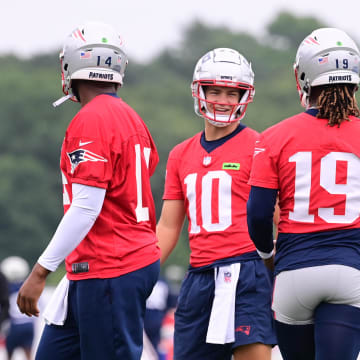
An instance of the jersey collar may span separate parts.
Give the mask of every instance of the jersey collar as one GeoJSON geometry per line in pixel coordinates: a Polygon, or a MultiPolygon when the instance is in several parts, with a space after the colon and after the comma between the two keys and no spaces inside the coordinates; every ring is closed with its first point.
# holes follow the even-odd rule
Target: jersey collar
{"type": "Polygon", "coordinates": [[[304,112],[312,116],[316,117],[317,113],[318,115],[319,110],[315,108],[310,108],[308,109],[304,112]]]}
{"type": "Polygon", "coordinates": [[[217,148],[236,135],[245,128],[246,128],[246,126],[240,123],[238,127],[231,133],[222,138],[216,140],[208,141],[205,138],[205,131],[202,132],[200,142],[203,148],[209,153],[217,148]]]}

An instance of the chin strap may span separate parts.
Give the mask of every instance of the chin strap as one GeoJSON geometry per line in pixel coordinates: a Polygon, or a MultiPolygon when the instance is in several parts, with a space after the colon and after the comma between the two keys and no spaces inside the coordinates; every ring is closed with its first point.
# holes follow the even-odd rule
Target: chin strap
{"type": "Polygon", "coordinates": [[[56,101],[52,103],[53,107],[57,107],[61,105],[63,103],[69,99],[73,96],[73,94],[69,94],[67,95],[62,97],[56,101]]]}
{"type": "Polygon", "coordinates": [[[226,121],[226,122],[224,121],[229,119],[229,116],[219,116],[216,118],[224,118],[219,120],[225,120],[223,121],[216,121],[211,119],[210,116],[214,115],[213,114],[209,112],[207,112],[208,117],[206,117],[206,120],[211,124],[217,127],[225,127],[233,123],[230,121],[226,121]]]}

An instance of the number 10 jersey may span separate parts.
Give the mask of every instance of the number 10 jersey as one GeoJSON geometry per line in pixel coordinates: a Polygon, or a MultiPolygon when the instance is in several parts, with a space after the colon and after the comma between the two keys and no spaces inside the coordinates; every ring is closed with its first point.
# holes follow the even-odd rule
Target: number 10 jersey
{"type": "Polygon", "coordinates": [[[191,254],[190,261],[191,266],[198,267],[209,265],[218,260],[242,255],[256,250],[254,245],[249,236],[246,217],[246,204],[250,188],[248,184],[255,142],[259,134],[250,128],[244,127],[241,131],[210,152],[206,151],[201,142],[202,133],[198,133],[193,137],[179,144],[170,152],[167,164],[165,187],[163,200],[184,200],[189,225],[188,229],[191,254]]]}

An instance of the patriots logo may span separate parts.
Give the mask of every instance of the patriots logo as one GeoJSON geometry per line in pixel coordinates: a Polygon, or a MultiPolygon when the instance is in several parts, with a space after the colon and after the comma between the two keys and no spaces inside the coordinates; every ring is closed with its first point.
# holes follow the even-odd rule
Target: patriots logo
{"type": "Polygon", "coordinates": [[[304,40],[303,41],[303,42],[309,45],[320,45],[319,42],[318,42],[316,37],[313,37],[309,36],[304,40]]]}
{"type": "Polygon", "coordinates": [[[75,151],[68,153],[67,154],[71,163],[72,168],[71,173],[73,174],[75,170],[75,169],[81,162],[92,161],[100,161],[107,162],[107,159],[88,150],[80,149],[75,150],[75,151]]]}
{"type": "Polygon", "coordinates": [[[239,326],[234,330],[237,332],[241,332],[247,335],[249,335],[250,334],[251,326],[245,325],[241,325],[243,326],[239,326]]]}

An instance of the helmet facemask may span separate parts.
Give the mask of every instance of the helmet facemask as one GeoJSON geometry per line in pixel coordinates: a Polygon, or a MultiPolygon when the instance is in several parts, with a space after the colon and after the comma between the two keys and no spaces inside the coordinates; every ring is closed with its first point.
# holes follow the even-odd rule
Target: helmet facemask
{"type": "Polygon", "coordinates": [[[245,115],[248,104],[253,101],[255,91],[253,86],[254,80],[254,75],[251,66],[243,56],[235,50],[227,48],[218,48],[210,51],[201,58],[196,65],[191,86],[195,112],[197,115],[206,119],[215,126],[222,127],[241,120],[245,115]],[[215,101],[209,101],[205,95],[205,87],[209,86],[239,90],[239,99],[234,103],[222,103],[215,101]],[[231,110],[224,114],[219,111],[215,108],[228,107],[231,106],[231,110]]]}
{"type": "MultiPolygon", "coordinates": [[[[63,64],[64,56],[64,52],[62,51],[59,55],[60,62],[61,68],[61,76],[62,86],[62,90],[65,95],[66,96],[62,98],[57,101],[62,101],[58,104],[53,106],[57,106],[59,105],[63,102],[69,99],[75,102],[77,102],[79,101],[77,96],[70,93],[69,95],[69,90],[67,86],[67,82],[65,80],[65,73],[67,70],[68,64],[65,64],[65,70],[64,67],[64,62],[63,64]]],[[[70,87],[71,81],[71,79],[70,78],[68,82],[68,83],[70,87]]],[[[54,105],[56,103],[55,101],[54,105]]]]}
{"type": "Polygon", "coordinates": [[[253,87],[247,84],[237,83],[239,82],[226,81],[206,80],[193,81],[193,96],[198,103],[198,106],[201,116],[205,118],[212,124],[219,127],[226,126],[231,123],[240,121],[244,117],[248,105],[252,100],[254,89],[253,87]],[[206,98],[206,88],[210,86],[215,86],[223,88],[238,90],[239,98],[237,102],[233,103],[213,101],[206,98]],[[230,113],[228,114],[223,114],[216,110],[222,107],[231,108],[230,113]]]}
{"type": "Polygon", "coordinates": [[[308,81],[307,80],[304,84],[303,82],[303,87],[301,87],[301,83],[304,79],[304,73],[302,73],[301,78],[299,80],[298,67],[295,63],[294,65],[294,70],[296,82],[297,89],[300,99],[301,105],[306,108],[308,108],[311,88],[308,81]]]}

